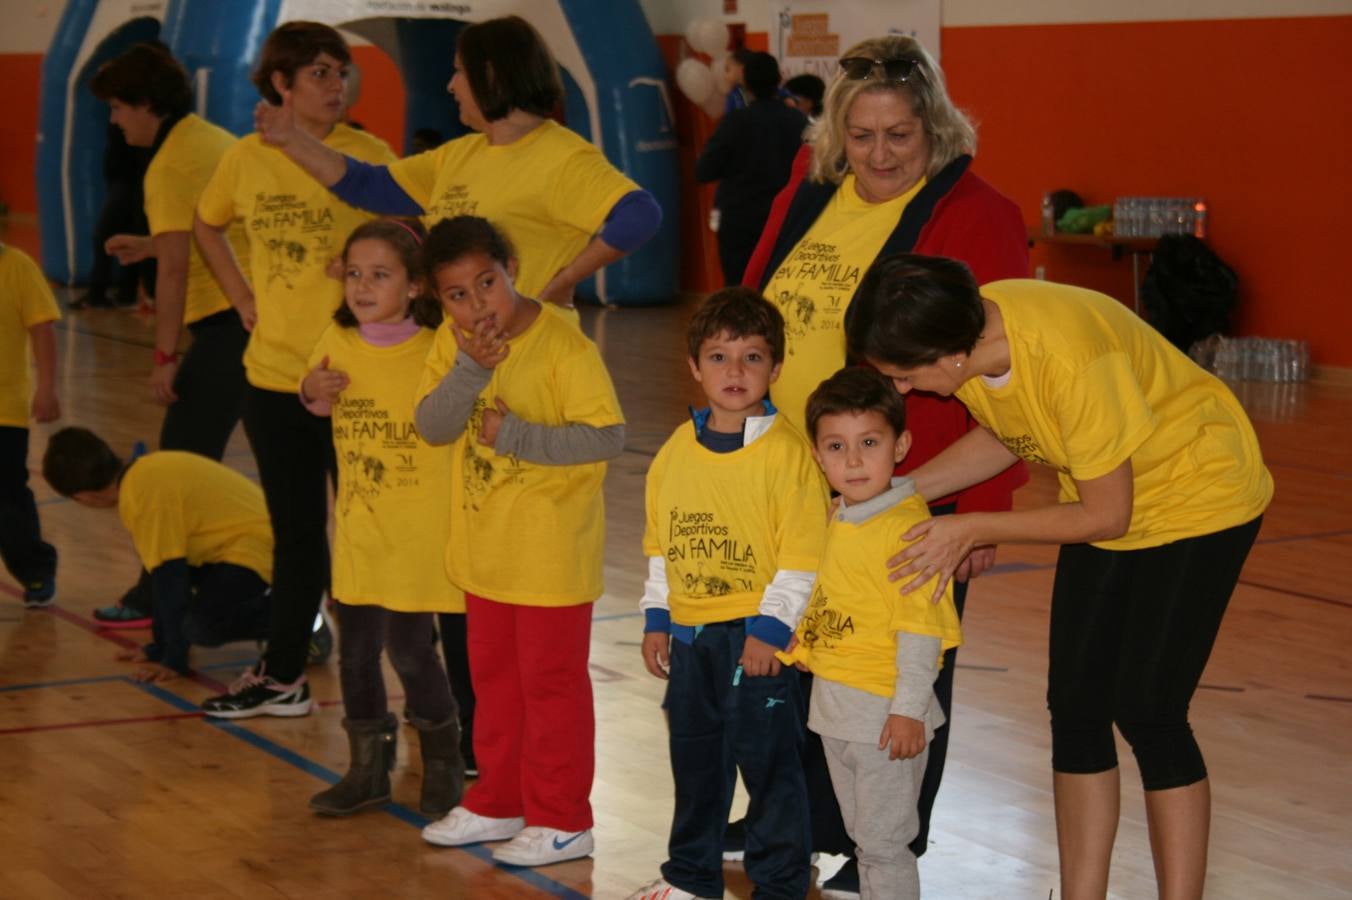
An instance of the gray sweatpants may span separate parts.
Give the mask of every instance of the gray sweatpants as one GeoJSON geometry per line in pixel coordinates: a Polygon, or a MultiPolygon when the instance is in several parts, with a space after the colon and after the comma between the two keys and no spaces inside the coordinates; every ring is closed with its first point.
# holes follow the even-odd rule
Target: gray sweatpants
{"type": "Polygon", "coordinates": [[[917,800],[928,756],[928,745],[917,757],[907,760],[890,760],[887,751],[878,749],[876,745],[821,736],[833,786],[847,831],[857,847],[862,900],[919,900],[920,890],[917,862],[908,845],[919,831],[917,800]]]}

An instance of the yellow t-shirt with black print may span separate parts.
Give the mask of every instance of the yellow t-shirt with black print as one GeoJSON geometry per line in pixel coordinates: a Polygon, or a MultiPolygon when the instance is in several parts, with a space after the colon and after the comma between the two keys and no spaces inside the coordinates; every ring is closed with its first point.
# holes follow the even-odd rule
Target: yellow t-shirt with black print
{"type": "Polygon", "coordinates": [[[883,697],[892,697],[896,684],[897,631],[939,638],[942,652],[960,645],[963,637],[949,582],[939,603],[932,603],[933,581],[914,592],[902,595],[897,584],[889,581],[885,561],[909,545],[900,536],[930,515],[924,499],[915,494],[860,523],[843,522],[838,512],[830,524],[813,594],[796,632],[799,644],[783,658],[805,663],[816,676],[883,697]]]}
{"type": "Polygon", "coordinates": [[[50,286],[35,261],[25,253],[12,246],[0,244],[0,426],[27,428],[29,424],[33,388],[29,329],[36,325],[61,319],[60,311],[50,286]]]}
{"type": "MultiPolygon", "coordinates": [[[[198,202],[197,213],[208,225],[219,226],[241,219],[249,241],[249,273],[258,315],[244,358],[247,381],[256,388],[291,393],[302,378],[309,354],[342,298],[342,282],[325,274],[330,261],[339,256],[350,232],[373,216],[343,203],[277,149],[264,145],[256,133],[242,138],[226,151],[198,202]]],[[[331,149],[376,165],[392,162],[395,157],[383,140],[339,123],[323,142],[331,149]]]]}
{"type": "Polygon", "coordinates": [[[375,605],[403,612],[464,612],[464,594],[452,584],[443,566],[435,563],[448,546],[451,457],[450,448],[430,446],[418,436],[414,423],[414,393],[435,338],[431,330],[423,329],[396,346],[374,346],[363,339],[357,328],[334,325],[324,331],[311,355],[308,368],[314,368],[327,355],[330,369],[345,373],[351,381],[332,406],[331,418],[338,467],[331,595],[341,602],[356,605],[375,605]]]}
{"type": "Polygon", "coordinates": [[[482,216],[502,231],[512,244],[520,260],[515,286],[522,295],[535,298],[556,273],[575,258],[600,229],[611,208],[623,196],[639,187],[611,164],[597,147],[555,121],[548,120],[512,144],[490,145],[485,134],[473,134],[449,141],[437,148],[391,164],[388,169],[398,185],[425,209],[424,221],[429,228],[442,219],[462,215],[482,216]]]}
{"type": "Polygon", "coordinates": [[[756,615],[764,590],[778,570],[815,571],[825,535],[828,495],[826,484],[803,437],[779,415],[768,431],[747,446],[730,453],[716,453],[699,444],[692,421],[680,426],[655,457],[648,472],[645,491],[646,525],[642,543],[645,555],[665,558],[671,620],[679,625],[699,625],[756,615]]]}
{"type": "Polygon", "coordinates": [[[1133,478],[1133,510],[1126,534],[1094,545],[1111,550],[1140,549],[1207,534],[1248,522],[1265,511],[1274,490],[1252,426],[1237,399],[1224,383],[1199,367],[1115,299],[1086,289],[1031,280],[1005,280],[983,286],[980,292],[1000,309],[1012,365],[1008,382],[996,388],[980,377],[965,382],[956,394],[976,418],[1022,459],[1057,469],[1062,503],[1079,500],[1075,482],[1103,477],[1130,459],[1133,478]]]}
{"type": "Polygon", "coordinates": [[[805,435],[805,409],[808,397],[823,380],[845,365],[844,314],[861,280],[896,227],[907,204],[925,186],[924,178],[905,194],[883,203],[869,203],[857,195],[854,174],[847,175],[816,221],[771,276],[763,296],[778,307],[785,321],[785,356],[780,375],[770,392],[778,409],[805,435]]]}
{"type": "Polygon", "coordinates": [[[130,464],[120,483],[118,510],[144,568],[151,572],[167,561],[183,558],[192,568],[210,563],[229,563],[252,570],[268,583],[272,581],[273,537],[262,489],[239,472],[206,457],[184,451],[161,451],[148,454],[130,464]]]}
{"type": "MultiPolygon", "coordinates": [[[[192,235],[194,213],[199,197],[211,178],[221,158],[237,139],[230,132],[189,113],[173,126],[148,166],[144,179],[144,208],[151,236],[174,232],[186,232],[189,236],[189,251],[183,323],[190,324],[229,308],[230,304],[205,262],[192,235]]],[[[242,222],[233,221],[226,234],[244,272],[248,272],[248,244],[242,222]]]]}
{"type": "MultiPolygon", "coordinates": [[[[593,602],[601,594],[605,528],[602,486],[607,466],[604,462],[570,465],[544,465],[501,454],[478,443],[484,410],[500,398],[519,419],[542,425],[584,424],[600,429],[625,422],[608,373],[595,344],[560,317],[541,311],[525,332],[510,340],[508,357],[494,368],[489,384],[480,392],[463,434],[452,445],[450,533],[445,562],[452,581],[468,593],[499,602],[528,606],[559,607],[593,602]]],[[[415,398],[424,398],[453,368],[457,349],[450,319],[440,329],[415,398]]]]}

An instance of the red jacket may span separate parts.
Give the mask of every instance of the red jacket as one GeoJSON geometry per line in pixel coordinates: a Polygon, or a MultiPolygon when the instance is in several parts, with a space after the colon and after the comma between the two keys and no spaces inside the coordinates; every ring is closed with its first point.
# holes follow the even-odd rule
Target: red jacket
{"type": "MultiPolygon", "coordinates": [[[[1026,228],[1017,205],[970,171],[971,156],[961,156],[930,180],[905,209],[897,227],[885,243],[879,256],[900,251],[954,258],[969,265],[979,285],[995,280],[1028,277],[1028,249],[1026,228]]],[[[838,187],[832,183],[816,184],[805,179],[812,147],[805,145],[795,160],[790,182],[778,195],[741,283],[762,293],[771,275],[817,220],[838,187]]],[[[897,472],[909,472],[942,451],[977,424],[958,400],[913,391],[906,398],[908,425],[913,437],[912,448],[897,472]]],[[[955,495],[931,500],[932,507],[956,502],[958,512],[1009,510],[1013,491],[1028,480],[1026,465],[1019,461],[998,476],[955,495]]]]}

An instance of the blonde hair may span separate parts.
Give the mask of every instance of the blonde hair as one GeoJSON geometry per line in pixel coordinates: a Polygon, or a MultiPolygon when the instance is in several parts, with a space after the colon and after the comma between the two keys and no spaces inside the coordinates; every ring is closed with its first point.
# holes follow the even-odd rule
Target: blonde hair
{"type": "Polygon", "coordinates": [[[849,48],[843,57],[857,56],[881,60],[911,59],[917,62],[909,79],[903,83],[875,79],[859,80],[846,78],[844,71],[837,71],[826,90],[823,115],[809,131],[808,139],[814,145],[810,176],[813,181],[840,183],[849,169],[845,155],[846,119],[854,100],[862,93],[892,91],[910,98],[912,111],[921,121],[929,143],[930,155],[925,174],[930,179],[963,153],[974,154],[976,149],[976,129],[966,115],[954,105],[947,92],[942,70],[919,42],[909,36],[889,35],[863,41],[849,48]]]}

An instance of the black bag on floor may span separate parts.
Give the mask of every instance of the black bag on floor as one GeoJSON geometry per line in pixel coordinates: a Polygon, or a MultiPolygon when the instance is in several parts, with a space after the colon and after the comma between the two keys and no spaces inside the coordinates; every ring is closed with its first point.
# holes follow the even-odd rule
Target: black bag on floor
{"type": "Polygon", "coordinates": [[[1237,303],[1237,275],[1206,244],[1191,235],[1165,235],[1160,238],[1141,288],[1141,296],[1148,320],[1165,338],[1185,352],[1194,341],[1215,333],[1229,333],[1230,315],[1237,303]]]}

